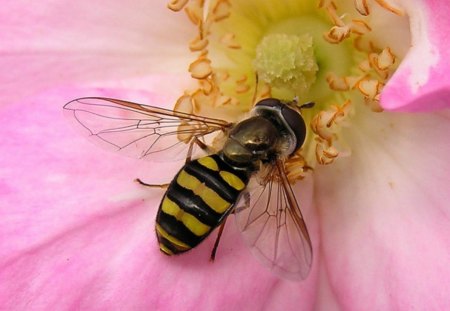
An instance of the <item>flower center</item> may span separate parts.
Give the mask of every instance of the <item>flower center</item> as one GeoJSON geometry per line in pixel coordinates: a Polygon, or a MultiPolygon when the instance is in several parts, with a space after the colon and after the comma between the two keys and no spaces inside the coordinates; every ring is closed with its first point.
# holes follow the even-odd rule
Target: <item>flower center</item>
{"type": "Polygon", "coordinates": [[[253,63],[256,72],[261,80],[275,88],[289,92],[294,90],[301,96],[307,94],[316,79],[316,75],[318,67],[314,53],[312,36],[308,33],[301,36],[296,35],[278,34],[269,34],[263,38],[256,48],[256,57],[253,63]]]}
{"type": "MultiPolygon", "coordinates": [[[[403,10],[387,0],[349,0],[339,2],[340,9],[333,0],[295,0],[273,1],[245,0],[240,1],[220,0],[172,0],[168,7],[175,11],[184,9],[192,23],[198,28],[198,34],[189,45],[192,52],[198,53],[198,58],[188,67],[192,77],[198,81],[198,88],[187,92],[179,99],[175,107],[191,113],[218,116],[229,115],[233,118],[251,109],[255,102],[263,98],[272,97],[290,101],[296,96],[299,105],[309,101],[317,103],[313,109],[305,109],[300,112],[311,129],[303,148],[287,161],[290,180],[301,179],[309,168],[322,164],[330,164],[341,154],[345,139],[340,133],[341,126],[361,109],[370,109],[375,112],[382,112],[379,103],[381,90],[398,66],[398,59],[403,56],[405,49],[396,51],[389,47],[389,35],[371,27],[371,23],[379,25],[381,21],[388,20],[394,23],[389,27],[408,27],[403,10]]],[[[404,37],[404,45],[409,47],[409,37],[404,37]]],[[[408,29],[402,33],[409,33],[408,29]]]]}

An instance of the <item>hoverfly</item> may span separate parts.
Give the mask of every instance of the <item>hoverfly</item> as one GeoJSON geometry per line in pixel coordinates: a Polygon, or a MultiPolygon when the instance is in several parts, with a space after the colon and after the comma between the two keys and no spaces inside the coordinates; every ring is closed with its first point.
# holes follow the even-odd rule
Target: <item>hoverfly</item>
{"type": "MultiPolygon", "coordinates": [[[[285,172],[285,160],[303,145],[306,135],[306,127],[303,118],[291,103],[286,103],[274,98],[263,99],[256,104],[248,118],[236,123],[109,98],[90,97],[73,100],[63,107],[67,116],[98,144],[135,157],[156,160],[163,158],[168,159],[181,154],[186,158],[186,162],[169,185],[159,207],[156,222],[156,233],[161,251],[168,255],[180,254],[194,248],[219,226],[219,233],[211,256],[213,260],[226,218],[234,212],[240,230],[246,242],[254,254],[258,258],[276,274],[291,280],[304,279],[308,275],[312,261],[312,247],[308,231],[295,196],[285,172]],[[211,152],[205,140],[206,135],[221,133],[227,138],[219,152],[211,152]],[[206,155],[192,160],[193,150],[198,147],[206,151],[206,155]]],[[[308,107],[314,103],[308,103],[301,107],[308,107]]]]}

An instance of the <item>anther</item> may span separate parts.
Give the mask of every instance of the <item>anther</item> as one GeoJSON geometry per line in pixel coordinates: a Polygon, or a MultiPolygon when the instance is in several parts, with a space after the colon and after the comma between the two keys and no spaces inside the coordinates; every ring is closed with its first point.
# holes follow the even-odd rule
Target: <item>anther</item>
{"type": "Polygon", "coordinates": [[[366,16],[370,14],[369,9],[367,2],[367,0],[354,0],[356,10],[361,14],[361,15],[366,16]]]}
{"type": "Polygon", "coordinates": [[[226,18],[229,17],[231,5],[228,0],[218,0],[212,10],[212,16],[214,21],[217,22],[226,18]]]}
{"type": "Polygon", "coordinates": [[[185,6],[185,11],[189,18],[193,24],[198,26],[202,24],[203,22],[203,16],[204,12],[203,7],[203,1],[190,1],[189,5],[185,6]]]}
{"type": "Polygon", "coordinates": [[[236,41],[235,34],[233,33],[227,33],[220,40],[222,44],[231,49],[240,49],[241,47],[241,45],[236,41]]]}
{"type": "Polygon", "coordinates": [[[193,52],[201,51],[205,49],[209,43],[207,39],[205,38],[202,39],[200,35],[194,39],[190,41],[189,46],[190,50],[193,52]]]}
{"type": "Polygon", "coordinates": [[[171,0],[167,6],[169,9],[176,12],[181,10],[186,5],[189,0],[171,0]]]}
{"type": "Polygon", "coordinates": [[[404,16],[405,14],[404,10],[389,1],[383,0],[375,0],[380,6],[393,13],[399,16],[404,16]]]}
{"type": "Polygon", "coordinates": [[[210,75],[212,73],[211,62],[209,59],[200,57],[197,60],[190,64],[189,68],[189,72],[190,72],[192,77],[196,79],[204,79],[210,75]]]}

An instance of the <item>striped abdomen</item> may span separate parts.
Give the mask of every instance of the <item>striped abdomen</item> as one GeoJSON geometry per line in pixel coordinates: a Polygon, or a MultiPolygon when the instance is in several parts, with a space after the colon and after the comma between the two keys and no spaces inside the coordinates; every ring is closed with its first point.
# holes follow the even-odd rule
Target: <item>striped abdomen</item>
{"type": "Polygon", "coordinates": [[[248,176],[246,172],[237,170],[227,164],[217,155],[210,155],[187,163],[179,172],[171,183],[160,205],[156,221],[156,231],[161,251],[170,255],[184,252],[196,246],[212,232],[228,215],[239,196],[248,183],[248,176]]]}

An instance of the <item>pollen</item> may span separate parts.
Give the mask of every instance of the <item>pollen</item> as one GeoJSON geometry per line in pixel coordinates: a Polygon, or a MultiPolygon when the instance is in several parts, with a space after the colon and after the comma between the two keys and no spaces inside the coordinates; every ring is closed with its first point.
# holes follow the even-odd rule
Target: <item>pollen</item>
{"type": "Polygon", "coordinates": [[[304,95],[315,82],[318,69],[317,62],[314,53],[312,36],[306,33],[302,36],[282,34],[270,34],[262,39],[256,48],[256,57],[253,63],[255,70],[263,81],[273,87],[282,88],[286,88],[296,90],[296,95],[304,95]]]}

